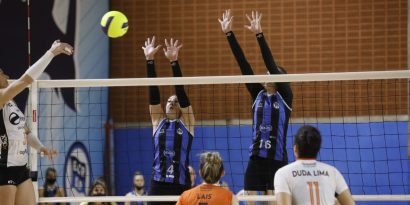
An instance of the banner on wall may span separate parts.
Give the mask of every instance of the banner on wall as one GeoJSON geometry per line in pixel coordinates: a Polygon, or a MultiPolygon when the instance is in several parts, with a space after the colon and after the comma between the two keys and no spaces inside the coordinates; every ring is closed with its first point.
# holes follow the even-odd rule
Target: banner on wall
{"type": "MultiPolygon", "coordinates": [[[[0,24],[2,28],[0,34],[0,68],[13,79],[19,78],[27,69],[29,64],[33,64],[38,59],[50,48],[54,40],[70,43],[75,49],[75,56],[61,56],[54,58],[40,78],[53,80],[66,79],[81,79],[108,78],[109,47],[107,38],[101,30],[99,24],[102,15],[108,11],[108,0],[91,0],[87,1],[73,0],[52,0],[30,1],[30,41],[31,59],[28,53],[28,8],[26,0],[0,0],[0,24]]],[[[44,171],[51,166],[57,170],[57,185],[65,188],[67,196],[83,196],[88,195],[88,189],[94,179],[103,175],[104,124],[107,117],[107,107],[108,91],[100,88],[97,92],[81,93],[73,88],[54,88],[51,92],[40,89],[39,98],[38,117],[39,137],[45,146],[55,149],[61,154],[52,162],[44,158],[39,159],[38,176],[40,187],[44,180],[44,171]],[[89,109],[89,101],[97,99],[105,101],[89,109]],[[100,112],[98,117],[92,117],[96,112],[100,112]],[[89,99],[91,94],[94,99],[89,99]]],[[[14,98],[21,110],[26,110],[26,116],[31,113],[26,107],[29,98],[28,92],[24,92],[14,98]]]]}
{"type": "Polygon", "coordinates": [[[87,188],[91,186],[91,164],[90,160],[89,153],[86,148],[82,142],[75,142],[69,149],[66,155],[64,166],[64,188],[71,191],[66,194],[68,196],[87,196],[88,192],[87,188]]]}

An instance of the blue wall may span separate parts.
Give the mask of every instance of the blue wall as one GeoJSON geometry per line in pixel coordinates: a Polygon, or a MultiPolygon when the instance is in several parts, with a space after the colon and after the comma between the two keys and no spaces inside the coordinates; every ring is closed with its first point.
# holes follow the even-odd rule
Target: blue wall
{"type": "MultiPolygon", "coordinates": [[[[382,123],[329,123],[313,124],[321,130],[323,138],[322,148],[319,156],[320,160],[335,166],[342,172],[353,194],[359,195],[364,194],[410,194],[410,161],[407,156],[408,142],[408,122],[386,122],[382,123]]],[[[251,126],[247,125],[240,126],[196,126],[191,156],[191,163],[198,171],[198,154],[205,150],[219,150],[224,160],[226,173],[224,179],[235,193],[243,188],[243,175],[247,165],[248,157],[248,147],[251,142],[251,126]]],[[[114,131],[115,139],[116,187],[117,195],[124,195],[131,187],[132,175],[135,170],[142,171],[146,179],[146,186],[149,187],[151,168],[153,157],[152,128],[130,128],[128,129],[118,129],[114,131]]],[[[302,124],[291,124],[289,128],[287,146],[290,162],[294,160],[292,149],[293,135],[302,124]]],[[[197,178],[197,184],[201,180],[197,178]]]]}
{"type": "MultiPolygon", "coordinates": [[[[58,150],[59,154],[57,158],[51,162],[45,158],[39,158],[39,185],[44,184],[45,170],[49,167],[54,167],[58,172],[57,184],[61,187],[67,187],[64,183],[70,180],[67,180],[66,157],[70,155],[68,152],[71,146],[77,142],[83,144],[85,149],[84,152],[88,154],[89,159],[85,167],[88,172],[86,174],[85,193],[88,193],[88,186],[97,178],[103,175],[103,157],[105,133],[104,125],[106,122],[108,114],[108,88],[76,88],[74,95],[76,110],[71,109],[63,99],[60,89],[40,89],[39,94],[39,107],[38,111],[39,125],[39,135],[40,139],[45,145],[54,149],[58,150]]],[[[55,70],[63,74],[64,78],[71,79],[67,73],[71,69],[75,70],[75,79],[106,79],[109,75],[109,41],[107,37],[101,30],[99,22],[101,17],[109,8],[109,2],[105,0],[71,1],[67,0],[60,1],[46,1],[53,4],[52,8],[55,14],[52,20],[54,24],[60,26],[57,28],[65,28],[67,27],[63,24],[67,22],[68,5],[76,3],[75,11],[71,11],[70,15],[75,15],[76,19],[75,32],[75,38],[73,42],[69,42],[75,47],[74,62],[75,67],[67,65],[71,68],[54,67],[52,62],[46,71],[50,71],[55,70]]],[[[47,43],[63,37],[50,37],[46,34],[44,39],[38,45],[47,43]]],[[[80,196],[71,189],[67,189],[65,193],[69,196],[80,196]]],[[[40,79],[56,79],[44,72],[40,79]]],[[[33,7],[33,13],[40,13],[39,15],[45,15],[49,13],[41,13],[37,10],[33,7]]],[[[37,25],[32,25],[34,31],[37,25]]],[[[19,14],[19,12],[9,12],[19,14]]],[[[61,59],[66,57],[57,57],[61,59]]]]}

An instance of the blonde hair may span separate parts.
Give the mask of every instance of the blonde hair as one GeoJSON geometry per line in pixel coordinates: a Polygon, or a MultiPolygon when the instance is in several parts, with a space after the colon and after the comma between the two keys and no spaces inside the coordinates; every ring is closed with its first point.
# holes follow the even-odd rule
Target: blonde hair
{"type": "Polygon", "coordinates": [[[224,170],[222,158],[218,152],[205,152],[200,155],[200,174],[204,181],[209,184],[214,184],[219,181],[221,177],[224,170]]]}

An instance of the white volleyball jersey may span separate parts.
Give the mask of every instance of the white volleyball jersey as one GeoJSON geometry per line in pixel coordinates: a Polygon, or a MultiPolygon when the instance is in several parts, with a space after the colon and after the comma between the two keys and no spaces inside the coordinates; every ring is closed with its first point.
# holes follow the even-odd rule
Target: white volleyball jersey
{"type": "Polygon", "coordinates": [[[281,168],[276,172],[274,180],[275,193],[285,192],[291,195],[292,200],[292,204],[303,205],[318,205],[335,204],[335,193],[340,194],[349,188],[348,187],[341,173],[334,167],[329,165],[312,159],[313,160],[298,160],[286,166],[281,168]]]}
{"type": "Polygon", "coordinates": [[[27,138],[25,133],[25,129],[26,119],[24,115],[13,101],[7,102],[0,111],[0,141],[1,145],[0,152],[0,167],[22,166],[27,164],[28,160],[27,143],[27,138]]]}

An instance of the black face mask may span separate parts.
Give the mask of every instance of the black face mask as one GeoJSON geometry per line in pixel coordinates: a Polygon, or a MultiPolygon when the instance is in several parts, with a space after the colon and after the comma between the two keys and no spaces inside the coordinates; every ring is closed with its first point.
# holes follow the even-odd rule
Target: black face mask
{"type": "Polygon", "coordinates": [[[97,193],[92,196],[105,196],[105,193],[97,193]]]}
{"type": "Polygon", "coordinates": [[[46,181],[47,184],[51,184],[50,185],[55,183],[56,182],[56,178],[47,178],[46,181]]]}
{"type": "Polygon", "coordinates": [[[135,189],[137,189],[139,191],[143,189],[145,187],[141,186],[134,185],[135,189]]]}

